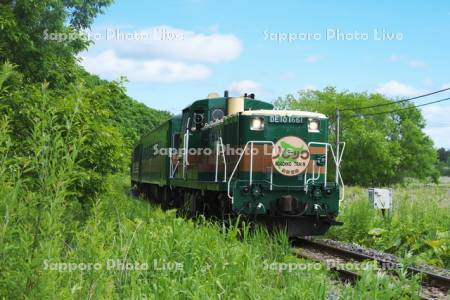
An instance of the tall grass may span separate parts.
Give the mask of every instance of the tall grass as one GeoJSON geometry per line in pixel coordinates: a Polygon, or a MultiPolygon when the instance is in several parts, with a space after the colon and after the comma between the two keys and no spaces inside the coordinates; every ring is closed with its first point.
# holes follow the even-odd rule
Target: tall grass
{"type": "Polygon", "coordinates": [[[87,176],[80,164],[85,158],[79,155],[89,150],[82,134],[74,134],[76,116],[79,111],[76,106],[62,116],[55,110],[46,92],[42,91],[40,100],[30,112],[27,139],[19,143],[11,130],[13,126],[6,117],[0,120],[0,296],[6,299],[30,298],[35,299],[100,299],[105,298],[192,299],[280,299],[325,299],[335,294],[345,298],[365,298],[373,296],[381,287],[389,287],[381,296],[387,298],[416,297],[417,293],[414,283],[406,280],[392,281],[373,272],[365,273],[359,287],[355,288],[338,284],[327,270],[310,268],[291,271],[267,268],[267,264],[307,263],[292,255],[286,236],[269,236],[263,228],[250,233],[246,228],[235,226],[227,229],[203,220],[194,221],[177,218],[174,211],[164,212],[144,201],[127,196],[128,177],[121,175],[102,177],[104,188],[102,193],[91,193],[88,200],[91,205],[84,205],[75,187],[84,188],[80,183],[87,176]],[[18,145],[26,148],[18,152],[18,145]]]}
{"type": "Polygon", "coordinates": [[[443,267],[450,268],[450,187],[442,185],[411,185],[404,187],[396,187],[393,194],[394,198],[393,208],[383,217],[380,211],[373,209],[368,200],[367,189],[354,187],[349,189],[347,199],[342,203],[339,219],[345,223],[342,227],[333,227],[326,236],[336,239],[359,244],[402,256],[412,256],[419,263],[427,263],[443,267]]]}
{"type": "MultiPolygon", "coordinates": [[[[38,223],[36,217],[25,221],[19,215],[20,211],[6,213],[4,204],[2,210],[3,223],[0,286],[1,294],[9,298],[89,298],[202,299],[208,298],[231,299],[325,299],[334,294],[347,299],[372,297],[377,294],[379,299],[395,299],[402,296],[416,297],[418,291],[410,281],[393,281],[374,272],[365,273],[361,282],[356,288],[341,285],[332,281],[332,275],[324,269],[296,270],[292,272],[268,269],[264,266],[270,263],[293,263],[298,264],[307,262],[291,255],[289,244],[284,236],[271,237],[262,229],[246,235],[238,234],[240,228],[234,227],[226,231],[218,225],[202,221],[196,222],[175,217],[175,211],[164,212],[144,201],[127,197],[126,190],[128,181],[126,177],[116,176],[108,179],[108,191],[96,200],[86,221],[75,225],[56,218],[52,223],[60,222],[59,226],[43,226],[44,222],[38,223]],[[55,263],[70,264],[100,264],[100,269],[70,271],[53,267],[55,263]],[[119,267],[107,268],[110,260],[148,265],[148,269],[123,269],[119,267]],[[33,243],[33,236],[30,231],[32,224],[34,231],[39,233],[36,247],[30,247],[33,243]],[[13,223],[6,229],[7,219],[12,215],[18,223],[13,223]],[[388,289],[381,294],[380,288],[388,289]],[[175,263],[182,267],[177,270],[175,263]]],[[[21,198],[20,196],[9,202],[8,207],[14,207],[21,198]]],[[[35,194],[29,196],[28,201],[33,202],[42,199],[35,194]]],[[[14,193],[12,188],[9,195],[2,194],[2,201],[14,193]]]]}
{"type": "MultiPolygon", "coordinates": [[[[356,288],[342,285],[332,281],[333,275],[324,269],[298,269],[292,272],[267,268],[267,264],[276,263],[295,264],[308,263],[291,254],[289,244],[284,236],[270,237],[262,228],[245,236],[235,233],[241,229],[233,226],[230,230],[223,230],[219,225],[177,218],[174,211],[164,212],[146,202],[126,196],[125,189],[127,182],[123,177],[117,176],[109,179],[108,192],[102,195],[91,209],[90,218],[74,232],[72,240],[61,243],[55,241],[43,248],[42,259],[30,265],[10,266],[7,270],[18,270],[17,278],[9,273],[0,275],[4,282],[31,276],[24,271],[35,273],[33,286],[1,287],[12,298],[25,294],[32,298],[137,298],[160,299],[281,299],[327,299],[333,294],[348,299],[356,297],[365,298],[377,295],[381,298],[392,299],[403,296],[416,297],[417,289],[412,281],[396,281],[373,272],[365,273],[361,282],[356,288]],[[46,269],[46,265],[60,262],[79,264],[100,263],[99,270],[62,270],[46,269]],[[136,269],[107,268],[110,260],[139,264],[148,263],[148,270],[136,269]],[[388,289],[381,294],[380,288],[388,289]],[[182,267],[177,270],[175,263],[182,267]]],[[[17,260],[19,255],[11,253],[17,260]]]]}
{"type": "Polygon", "coordinates": [[[2,274],[0,278],[0,287],[4,290],[8,290],[14,293],[18,291],[24,296],[32,296],[36,291],[35,286],[44,286],[50,290],[54,285],[54,275],[47,277],[36,272],[36,268],[41,265],[45,259],[60,259],[64,254],[65,244],[72,231],[76,229],[76,218],[81,211],[78,202],[74,201],[69,188],[78,175],[78,171],[76,163],[78,146],[82,139],[72,139],[67,133],[71,125],[68,119],[64,128],[54,123],[54,114],[50,111],[47,96],[44,91],[42,101],[35,106],[41,105],[47,109],[37,109],[33,111],[29,138],[26,142],[27,148],[32,149],[27,156],[16,156],[9,129],[9,123],[7,118],[3,118],[0,122],[0,157],[1,161],[0,176],[0,213],[2,217],[0,244],[1,252],[0,260],[2,268],[2,274]],[[41,284],[44,279],[48,284],[41,284]]]}

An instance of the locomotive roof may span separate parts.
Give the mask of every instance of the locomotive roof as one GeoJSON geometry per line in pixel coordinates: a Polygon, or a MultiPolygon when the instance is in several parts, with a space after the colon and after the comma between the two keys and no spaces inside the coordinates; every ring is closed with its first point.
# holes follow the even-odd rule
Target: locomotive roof
{"type": "Polygon", "coordinates": [[[305,111],[293,110],[270,110],[262,109],[260,110],[248,110],[241,113],[243,115],[263,115],[261,116],[267,115],[288,116],[294,116],[311,118],[326,119],[326,115],[325,115],[321,113],[305,111]]]}
{"type": "MultiPolygon", "coordinates": [[[[219,97],[217,98],[211,98],[196,100],[190,105],[183,109],[183,111],[187,109],[192,108],[196,109],[199,108],[212,108],[221,107],[225,109],[228,97],[219,97]]],[[[269,109],[274,108],[272,104],[261,100],[249,98],[245,98],[245,109],[269,109]]]]}

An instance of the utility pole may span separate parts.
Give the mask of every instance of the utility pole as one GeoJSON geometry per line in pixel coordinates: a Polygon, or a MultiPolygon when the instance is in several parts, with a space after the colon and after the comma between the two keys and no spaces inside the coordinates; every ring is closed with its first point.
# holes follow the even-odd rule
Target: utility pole
{"type": "Polygon", "coordinates": [[[336,173],[335,178],[336,186],[340,185],[339,184],[339,175],[340,157],[340,138],[339,134],[340,128],[340,123],[339,125],[340,119],[339,110],[340,109],[336,108],[336,122],[335,126],[336,140],[336,173]]]}

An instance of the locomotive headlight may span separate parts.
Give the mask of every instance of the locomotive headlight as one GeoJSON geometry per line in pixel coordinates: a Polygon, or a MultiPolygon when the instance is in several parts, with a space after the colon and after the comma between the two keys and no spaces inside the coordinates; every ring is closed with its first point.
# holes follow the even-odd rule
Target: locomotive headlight
{"type": "Polygon", "coordinates": [[[317,119],[312,119],[310,118],[308,122],[308,131],[311,132],[319,132],[319,120],[317,119]]]}
{"type": "Polygon", "coordinates": [[[259,117],[253,117],[251,121],[250,129],[252,130],[256,130],[260,131],[264,129],[264,119],[265,118],[257,116],[259,117]]]}

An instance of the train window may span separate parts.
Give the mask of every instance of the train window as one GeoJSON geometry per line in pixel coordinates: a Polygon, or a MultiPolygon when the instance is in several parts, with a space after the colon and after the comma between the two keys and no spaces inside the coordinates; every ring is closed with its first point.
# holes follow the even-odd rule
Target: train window
{"type": "Polygon", "coordinates": [[[204,114],[202,113],[196,113],[198,112],[194,113],[194,119],[193,117],[194,123],[195,124],[201,124],[204,120],[204,114]]]}
{"type": "Polygon", "coordinates": [[[205,118],[205,114],[203,110],[196,110],[193,115],[193,125],[195,125],[196,126],[192,128],[193,132],[194,130],[197,131],[204,127],[206,121],[205,118]]]}

